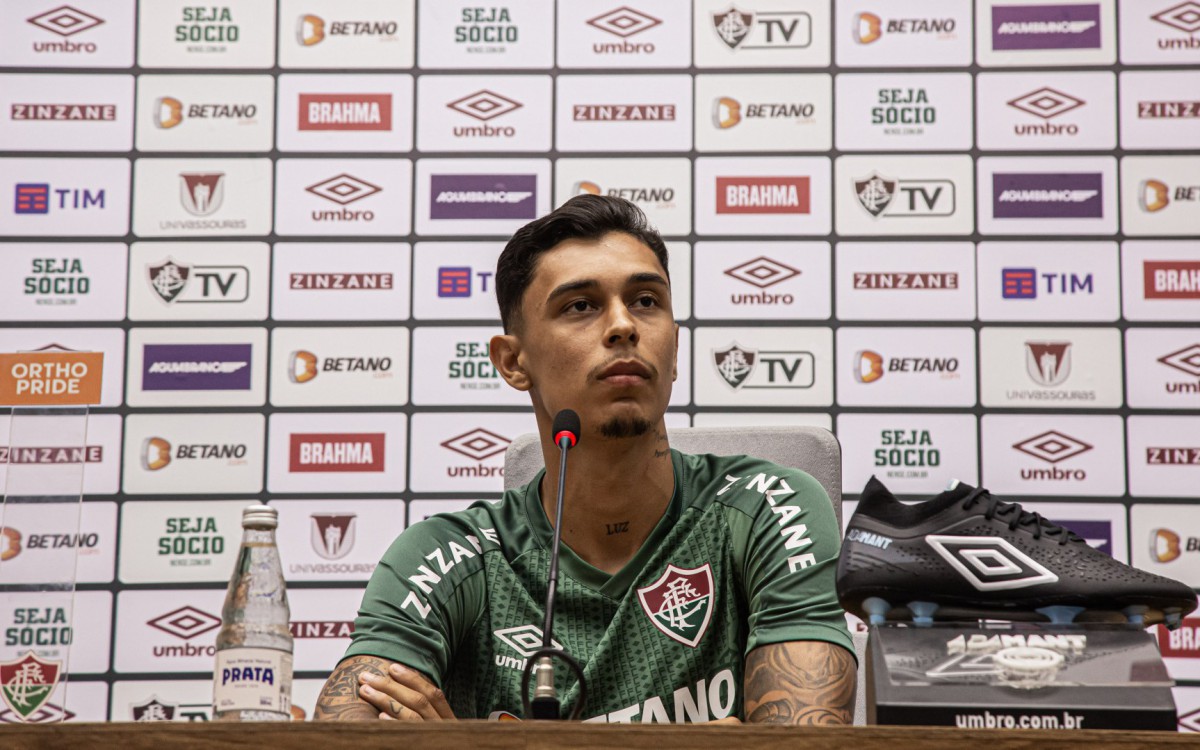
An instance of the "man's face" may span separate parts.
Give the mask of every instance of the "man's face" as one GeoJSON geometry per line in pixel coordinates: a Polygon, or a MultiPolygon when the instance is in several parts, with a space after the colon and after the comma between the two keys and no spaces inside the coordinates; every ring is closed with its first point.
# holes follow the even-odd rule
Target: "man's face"
{"type": "Polygon", "coordinates": [[[568,407],[578,412],[585,433],[622,437],[635,435],[657,426],[667,407],[676,371],[678,325],[674,324],[667,274],[650,248],[627,233],[612,232],[597,240],[568,240],[539,256],[533,278],[522,299],[520,323],[513,337],[519,366],[526,374],[535,409],[547,418],[568,407]]]}

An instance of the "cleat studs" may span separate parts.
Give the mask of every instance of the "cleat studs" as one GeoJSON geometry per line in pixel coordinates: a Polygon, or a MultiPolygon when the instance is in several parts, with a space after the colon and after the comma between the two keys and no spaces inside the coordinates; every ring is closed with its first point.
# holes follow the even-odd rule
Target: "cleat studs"
{"type": "Polygon", "coordinates": [[[885,623],[891,606],[888,602],[878,597],[869,597],[863,601],[862,605],[869,617],[869,624],[874,625],[880,625],[885,623]]]}
{"type": "Polygon", "coordinates": [[[914,624],[920,627],[927,627],[933,625],[933,616],[939,605],[933,602],[923,602],[915,601],[908,604],[908,609],[912,612],[914,624]]]}
{"type": "Polygon", "coordinates": [[[1182,615],[1180,611],[1173,611],[1175,612],[1165,613],[1165,625],[1168,630],[1175,630],[1182,624],[1182,615]]]}
{"type": "Polygon", "coordinates": [[[1064,625],[1071,624],[1074,620],[1086,608],[1082,607],[1061,605],[1042,607],[1036,611],[1050,620],[1051,624],[1058,625],[1064,625]]]}
{"type": "Polygon", "coordinates": [[[1145,615],[1149,608],[1145,605],[1131,605],[1121,610],[1123,614],[1127,617],[1129,624],[1136,625],[1143,628],[1145,624],[1145,615]]]}

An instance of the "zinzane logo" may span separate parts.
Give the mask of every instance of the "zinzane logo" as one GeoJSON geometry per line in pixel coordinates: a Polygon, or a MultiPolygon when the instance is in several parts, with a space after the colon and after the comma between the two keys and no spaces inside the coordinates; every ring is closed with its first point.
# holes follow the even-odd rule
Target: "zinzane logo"
{"type": "Polygon", "coordinates": [[[693,648],[699,645],[710,623],[714,606],[714,586],[711,566],[707,563],[697,568],[683,569],[669,563],[660,577],[648,586],[638,589],[638,597],[644,611],[658,629],[676,641],[693,648]]]}
{"type": "Polygon", "coordinates": [[[928,535],[924,538],[931,548],[958,572],[978,591],[995,591],[1020,589],[1058,581],[1058,576],[1002,538],[995,537],[938,535],[928,535]]]}

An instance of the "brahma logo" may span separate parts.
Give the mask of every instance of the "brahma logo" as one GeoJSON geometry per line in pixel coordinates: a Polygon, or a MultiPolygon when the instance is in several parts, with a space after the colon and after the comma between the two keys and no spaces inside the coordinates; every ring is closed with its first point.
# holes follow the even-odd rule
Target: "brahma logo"
{"type": "Polygon", "coordinates": [[[925,542],[978,591],[1001,591],[1027,588],[1058,581],[1058,576],[1003,538],[982,536],[926,535],[925,542]]]}
{"type": "Polygon", "coordinates": [[[144,440],[141,451],[141,464],[144,470],[151,471],[161,470],[171,463],[172,446],[167,440],[157,437],[152,437],[144,440]]]}
{"type": "Polygon", "coordinates": [[[855,379],[861,383],[872,383],[884,377],[884,364],[883,357],[878,353],[868,350],[857,351],[854,357],[856,363],[853,372],[855,379]]]}
{"type": "Polygon", "coordinates": [[[180,200],[183,207],[188,213],[197,216],[208,216],[214,214],[222,205],[224,194],[224,181],[225,173],[180,173],[180,200]]]}
{"type": "Polygon", "coordinates": [[[534,174],[511,175],[489,174],[432,174],[431,179],[430,219],[536,219],[536,201],[537,179],[534,174]]]}
{"type": "Polygon", "coordinates": [[[998,51],[1055,50],[1070,49],[1099,49],[1101,45],[1101,21],[1099,4],[1079,4],[1075,5],[996,5],[992,7],[992,49],[998,51]]]}
{"type": "Polygon", "coordinates": [[[769,176],[751,176],[747,177],[716,177],[716,214],[810,214],[810,178],[806,176],[773,177],[769,176]]]}
{"type": "Polygon", "coordinates": [[[1178,260],[1155,261],[1147,260],[1143,262],[1143,290],[1145,299],[1200,300],[1200,261],[1178,260]]]}
{"type": "Polygon", "coordinates": [[[334,560],[343,558],[353,549],[356,530],[356,513],[315,513],[310,516],[312,522],[310,539],[313,550],[323,559],[334,560]]]}
{"type": "Polygon", "coordinates": [[[299,96],[299,131],[392,131],[392,93],[373,94],[363,93],[301,94],[299,96]]]}
{"type": "Polygon", "coordinates": [[[638,598],[643,610],[657,629],[676,641],[692,648],[697,647],[704,636],[710,623],[714,606],[714,586],[711,566],[707,563],[697,568],[685,569],[668,563],[663,573],[652,583],[637,590],[638,598]]]}
{"type": "Polygon", "coordinates": [[[289,472],[383,472],[385,468],[385,433],[294,433],[290,435],[289,472]]]}

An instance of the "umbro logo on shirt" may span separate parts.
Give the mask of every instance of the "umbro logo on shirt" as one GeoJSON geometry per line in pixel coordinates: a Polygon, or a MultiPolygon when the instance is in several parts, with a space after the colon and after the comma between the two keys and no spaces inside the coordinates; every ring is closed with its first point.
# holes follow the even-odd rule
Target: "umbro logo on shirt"
{"type": "MultiPolygon", "coordinates": [[[[506,667],[521,670],[525,667],[526,659],[542,647],[543,639],[543,630],[535,625],[523,625],[495,630],[493,635],[504,644],[518,653],[521,658],[503,654],[497,653],[494,660],[497,666],[506,667]]],[[[562,650],[563,646],[558,642],[552,639],[551,643],[553,648],[562,650]]]]}

